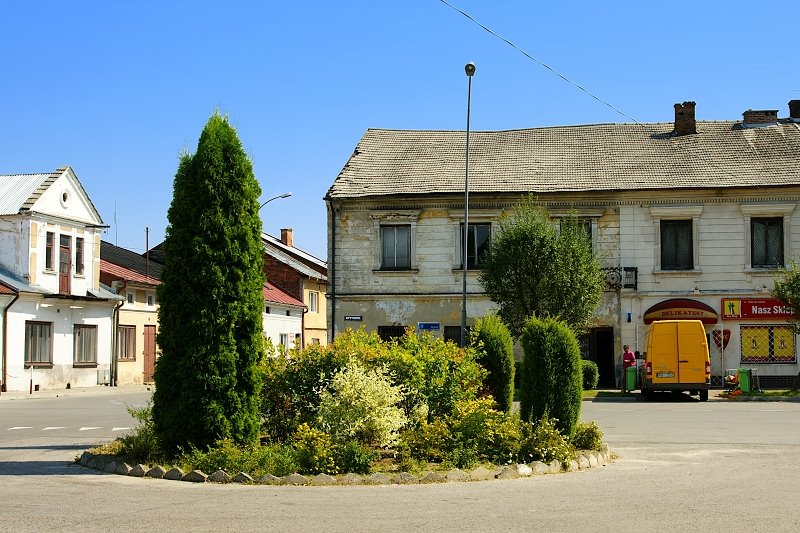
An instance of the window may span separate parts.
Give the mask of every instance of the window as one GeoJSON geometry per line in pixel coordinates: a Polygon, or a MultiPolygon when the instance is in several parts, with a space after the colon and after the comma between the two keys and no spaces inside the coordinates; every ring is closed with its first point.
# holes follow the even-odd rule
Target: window
{"type": "Polygon", "coordinates": [[[134,304],[134,294],[129,292],[126,295],[127,303],[132,304],[134,304]]]}
{"type": "Polygon", "coordinates": [[[50,271],[54,270],[54,243],[55,239],[54,232],[46,232],[46,242],[45,265],[45,269],[50,271]]]}
{"type": "Polygon", "coordinates": [[[75,267],[76,275],[84,275],[84,239],[80,237],[76,237],[75,256],[75,267]]]}
{"type": "Polygon", "coordinates": [[[311,341],[312,345],[314,345],[319,346],[321,343],[319,338],[312,338],[311,341]]]}
{"type": "Polygon", "coordinates": [[[118,335],[117,358],[120,360],[135,360],[136,341],[135,337],[136,333],[136,326],[120,325],[118,328],[118,335]]]}
{"type": "Polygon", "coordinates": [[[74,352],[73,365],[96,365],[97,361],[97,326],[91,325],[74,325],[74,352]]]}
{"type": "Polygon", "coordinates": [[[309,311],[314,313],[318,313],[318,305],[319,293],[314,291],[309,291],[309,311]]]}
{"type": "Polygon", "coordinates": [[[271,312],[271,308],[268,304],[267,306],[265,301],[265,314],[270,314],[271,312]]]}
{"type": "MultiPolygon", "coordinates": [[[[444,340],[452,342],[457,345],[461,345],[461,325],[457,326],[444,326],[444,340]]],[[[471,326],[468,325],[466,328],[466,337],[468,340],[471,330],[471,326]]]]}
{"type": "Polygon", "coordinates": [[[289,349],[290,348],[289,343],[289,335],[285,333],[281,333],[280,336],[280,345],[287,349],[289,349]]]}
{"type": "Polygon", "coordinates": [[[26,321],[25,326],[25,366],[38,365],[52,365],[52,323],[44,322],[26,321]]]}
{"type": "Polygon", "coordinates": [[[660,220],[661,242],[661,270],[690,270],[694,268],[692,228],[692,220],[660,220]]]}
{"type": "Polygon", "coordinates": [[[740,329],[741,347],[741,363],[796,363],[795,336],[791,325],[741,325],[740,329]]]}
{"type": "MultiPolygon", "coordinates": [[[[467,268],[480,268],[482,258],[484,253],[488,248],[490,244],[491,230],[491,224],[487,223],[475,224],[471,223],[468,225],[467,246],[467,268]]],[[[460,241],[463,246],[463,240],[464,224],[460,223],[460,241]]],[[[459,262],[463,261],[463,253],[459,258],[459,262]]],[[[461,268],[464,268],[462,263],[461,268]]]]}
{"type": "Polygon", "coordinates": [[[285,314],[287,317],[291,316],[291,311],[286,309],[285,314]]]}
{"type": "Polygon", "coordinates": [[[381,268],[388,270],[402,270],[411,268],[411,245],[410,241],[411,229],[411,225],[402,225],[400,226],[381,226],[381,244],[382,248],[381,261],[381,268]]]}
{"type": "Polygon", "coordinates": [[[751,218],[751,263],[753,268],[776,268],[784,266],[783,251],[783,217],[772,217],[768,218],[751,218]]]}
{"type": "Polygon", "coordinates": [[[378,335],[383,341],[388,342],[399,337],[402,337],[405,333],[405,326],[378,326],[378,335]]]}
{"type": "Polygon", "coordinates": [[[155,305],[155,299],[154,295],[150,294],[148,294],[147,297],[147,305],[152,307],[153,306],[155,305]]]}

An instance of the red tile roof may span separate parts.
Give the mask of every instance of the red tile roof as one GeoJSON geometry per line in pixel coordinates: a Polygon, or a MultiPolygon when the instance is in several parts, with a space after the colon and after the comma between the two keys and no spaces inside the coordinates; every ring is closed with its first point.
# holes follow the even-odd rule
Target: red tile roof
{"type": "Polygon", "coordinates": [[[296,307],[305,307],[304,303],[285,292],[269,282],[265,282],[263,290],[264,300],[268,302],[296,307]]]}
{"type": "Polygon", "coordinates": [[[0,294],[9,294],[13,295],[18,293],[16,291],[0,282],[0,294]]]}
{"type": "Polygon", "coordinates": [[[146,283],[154,285],[160,285],[162,282],[152,277],[148,277],[144,275],[134,271],[101,259],[100,266],[101,272],[107,273],[122,280],[135,282],[146,283]]]}

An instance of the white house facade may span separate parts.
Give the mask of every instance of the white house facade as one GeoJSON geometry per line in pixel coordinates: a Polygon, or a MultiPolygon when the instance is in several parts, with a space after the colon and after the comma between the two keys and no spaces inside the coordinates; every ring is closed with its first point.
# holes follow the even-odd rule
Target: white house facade
{"type": "Polygon", "coordinates": [[[112,323],[115,310],[121,302],[119,297],[100,285],[100,234],[105,225],[71,167],[63,167],[50,174],[0,175],[0,283],[10,295],[4,297],[2,328],[2,386],[4,390],[28,390],[91,386],[109,383],[114,339],[112,323]]]}
{"type": "Polygon", "coordinates": [[[287,350],[293,348],[301,342],[303,327],[303,315],[307,307],[300,301],[271,283],[266,281],[263,289],[264,305],[262,320],[264,335],[269,338],[274,348],[281,346],[287,350]]]}
{"type": "MultiPolygon", "coordinates": [[[[467,324],[495,309],[479,285],[481,249],[490,245],[498,216],[528,194],[547,207],[554,220],[574,210],[591,235],[594,249],[607,276],[607,286],[589,334],[583,340],[584,357],[597,361],[603,385],[616,385],[623,343],[643,351],[648,325],[657,318],[700,318],[706,324],[715,383],[720,384],[726,369],[747,367],[760,377],[761,387],[784,387],[798,374],[797,339],[789,321],[792,311],[769,296],[775,279],[800,252],[800,101],[793,100],[788,118],[778,118],[777,110],[745,111],[742,121],[696,121],[694,101],[675,105],[675,123],[609,124],[470,133],[467,324]]],[[[325,197],[328,209],[329,322],[334,336],[346,328],[363,326],[389,339],[409,326],[454,340],[459,339],[462,291],[461,250],[464,218],[465,132],[368,129],[325,197]]]]}

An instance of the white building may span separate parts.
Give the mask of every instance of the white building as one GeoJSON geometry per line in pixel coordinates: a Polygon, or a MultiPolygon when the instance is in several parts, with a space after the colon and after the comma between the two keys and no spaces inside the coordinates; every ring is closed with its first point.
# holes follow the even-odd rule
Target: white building
{"type": "Polygon", "coordinates": [[[307,309],[303,303],[271,283],[266,281],[263,289],[264,301],[264,309],[262,319],[263,328],[265,336],[269,338],[274,347],[282,346],[286,349],[293,348],[301,342],[303,327],[303,316],[307,309]]]}
{"type": "Polygon", "coordinates": [[[1,373],[3,390],[29,390],[92,386],[109,383],[113,350],[113,316],[121,301],[119,297],[100,285],[100,234],[105,225],[71,167],[63,167],[50,174],[0,175],[0,304],[2,311],[1,373]]]}
{"type": "MultiPolygon", "coordinates": [[[[775,278],[800,252],[800,100],[791,101],[789,117],[779,119],[777,110],[745,111],[742,121],[696,121],[694,101],[675,105],[675,123],[607,124],[473,132],[470,137],[467,325],[494,308],[479,284],[481,248],[489,246],[498,216],[530,193],[556,217],[574,210],[585,223],[608,281],[590,333],[583,340],[584,356],[599,363],[602,386],[614,385],[624,343],[642,350],[649,322],[658,318],[702,318],[706,324],[716,384],[728,368],[748,367],[760,376],[762,386],[786,386],[798,374],[797,343],[786,308],[769,297],[775,278]]],[[[328,222],[329,323],[333,334],[362,325],[386,338],[401,334],[409,325],[455,341],[460,337],[465,168],[465,132],[452,131],[369,130],[365,133],[326,195],[328,222]]]]}

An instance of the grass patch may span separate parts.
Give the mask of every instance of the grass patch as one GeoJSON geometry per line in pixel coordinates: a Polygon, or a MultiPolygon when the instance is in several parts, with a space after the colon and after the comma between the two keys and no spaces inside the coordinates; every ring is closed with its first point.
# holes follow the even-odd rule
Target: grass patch
{"type": "Polygon", "coordinates": [[[800,390],[766,390],[757,392],[745,393],[743,394],[750,396],[760,396],[775,397],[784,396],[795,397],[800,396],[800,390]]]}
{"type": "Polygon", "coordinates": [[[632,392],[611,391],[605,390],[583,390],[582,393],[582,399],[607,398],[627,398],[636,397],[638,393],[632,392]]]}

